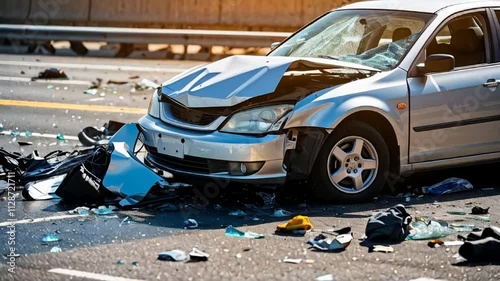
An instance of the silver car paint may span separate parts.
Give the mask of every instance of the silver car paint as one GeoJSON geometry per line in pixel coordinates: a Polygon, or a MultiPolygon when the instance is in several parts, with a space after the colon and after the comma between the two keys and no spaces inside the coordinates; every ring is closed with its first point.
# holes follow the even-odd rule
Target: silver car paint
{"type": "Polygon", "coordinates": [[[489,88],[482,86],[490,79],[500,79],[500,66],[496,65],[468,68],[447,73],[430,74],[423,78],[410,78],[409,82],[411,93],[411,100],[410,104],[411,120],[409,161],[414,163],[496,152],[500,151],[500,120],[466,125],[462,124],[472,120],[485,120],[500,116],[500,87],[489,88]],[[446,128],[431,129],[433,126],[453,126],[446,128]]]}

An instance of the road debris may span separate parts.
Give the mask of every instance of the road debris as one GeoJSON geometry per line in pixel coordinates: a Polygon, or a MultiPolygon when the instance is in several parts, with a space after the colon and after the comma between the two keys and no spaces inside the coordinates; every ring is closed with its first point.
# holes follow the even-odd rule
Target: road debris
{"type": "Polygon", "coordinates": [[[470,190],[474,189],[473,188],[472,184],[468,181],[464,179],[456,178],[450,178],[438,183],[431,186],[423,187],[421,192],[425,194],[440,195],[452,193],[470,190]]]}
{"type": "Polygon", "coordinates": [[[123,85],[127,84],[130,82],[126,81],[112,80],[108,80],[107,84],[123,85]]]}
{"type": "Polygon", "coordinates": [[[230,237],[242,238],[255,239],[261,239],[265,237],[263,234],[260,234],[252,232],[243,232],[237,229],[230,225],[230,226],[227,227],[225,231],[225,236],[230,237]]]}
{"type": "Polygon", "coordinates": [[[332,274],[326,274],[328,275],[324,275],[316,278],[315,280],[318,281],[334,281],[334,278],[332,274]]]}
{"type": "Polygon", "coordinates": [[[487,208],[483,208],[478,206],[474,206],[476,207],[473,207],[471,213],[475,215],[479,215],[488,214],[490,208],[489,207],[487,208]]]}
{"type": "Polygon", "coordinates": [[[284,259],[283,260],[284,264],[285,263],[300,264],[302,261],[302,259],[294,259],[290,258],[286,258],[284,259]]]}
{"type": "Polygon", "coordinates": [[[99,92],[98,91],[97,89],[88,89],[89,90],[86,90],[82,93],[86,94],[91,95],[95,95],[99,92]]]}
{"type": "Polygon", "coordinates": [[[188,257],[184,251],[180,250],[170,250],[172,251],[160,252],[158,255],[158,260],[165,261],[171,261],[178,262],[185,261],[189,258],[188,257]]]}
{"type": "Polygon", "coordinates": [[[393,247],[392,247],[388,245],[375,245],[369,248],[369,252],[373,252],[388,253],[393,253],[394,251],[393,247]]]}
{"type": "Polygon", "coordinates": [[[142,80],[136,83],[135,82],[134,89],[137,91],[149,90],[154,89],[160,86],[159,84],[150,80],[146,79],[142,79],[142,80]]]}
{"type": "Polygon", "coordinates": [[[103,216],[113,214],[116,207],[112,206],[99,206],[98,208],[94,208],[89,211],[94,214],[99,216],[103,216]]]}
{"type": "Polygon", "coordinates": [[[208,259],[210,255],[196,248],[193,248],[191,252],[189,254],[189,261],[194,262],[204,261],[208,261],[208,259]]]}
{"type": "Polygon", "coordinates": [[[69,214],[77,214],[82,216],[86,216],[90,214],[90,208],[86,207],[78,207],[73,210],[68,211],[69,214]]]}
{"type": "Polygon", "coordinates": [[[280,210],[276,210],[273,214],[272,217],[287,217],[292,216],[292,213],[288,211],[282,209],[278,209],[280,210]]]}
{"type": "Polygon", "coordinates": [[[60,239],[56,234],[52,233],[48,234],[47,234],[42,237],[42,241],[43,243],[56,242],[60,241],[60,239]]]}
{"type": "Polygon", "coordinates": [[[247,215],[244,211],[240,210],[235,210],[237,211],[230,212],[229,215],[232,216],[243,217],[247,215]]]}
{"type": "Polygon", "coordinates": [[[409,233],[409,225],[412,219],[403,205],[399,204],[383,212],[374,215],[370,217],[365,230],[365,234],[368,241],[389,241],[400,242],[405,240],[409,233]]]}
{"type": "Polygon", "coordinates": [[[308,241],[308,244],[312,244],[313,248],[323,251],[342,251],[349,246],[353,238],[352,234],[343,234],[345,235],[340,235],[338,236],[334,239],[326,239],[315,241],[317,240],[308,241]]]}
{"type": "Polygon", "coordinates": [[[476,229],[475,225],[469,224],[451,224],[450,227],[451,228],[455,230],[457,232],[470,232],[475,230],[476,229]]]}
{"type": "Polygon", "coordinates": [[[442,221],[436,221],[432,220],[427,222],[418,221],[411,223],[411,233],[408,235],[407,240],[424,240],[437,239],[445,237],[455,233],[453,229],[448,226],[448,224],[442,221]]]}
{"type": "Polygon", "coordinates": [[[444,242],[438,239],[434,239],[436,240],[432,240],[428,242],[428,246],[431,248],[438,248],[444,245],[444,242]]]}
{"type": "Polygon", "coordinates": [[[49,68],[41,72],[40,72],[38,76],[32,78],[32,81],[35,81],[39,79],[47,79],[45,80],[52,79],[69,79],[69,78],[63,70],[56,68],[49,68]]]}
{"type": "Polygon", "coordinates": [[[486,228],[480,232],[473,232],[468,235],[464,245],[461,246],[459,250],[459,255],[464,258],[469,262],[493,262],[500,261],[500,255],[498,254],[500,250],[500,228],[494,226],[486,228]]]}
{"type": "Polygon", "coordinates": [[[26,184],[22,192],[22,196],[28,201],[41,200],[48,200],[55,199],[59,198],[55,193],[64,179],[66,175],[60,175],[48,179],[30,183],[26,184]]]}
{"type": "Polygon", "coordinates": [[[452,211],[447,211],[448,214],[455,215],[466,215],[466,212],[461,210],[454,210],[452,211]]]}
{"type": "Polygon", "coordinates": [[[52,247],[50,251],[51,253],[55,253],[62,252],[62,249],[60,247],[56,246],[55,246],[53,247],[52,247]]]}
{"type": "Polygon", "coordinates": [[[196,220],[192,219],[188,219],[183,222],[184,224],[184,228],[187,229],[194,229],[198,227],[198,222],[196,220]]]}
{"type": "Polygon", "coordinates": [[[277,230],[280,232],[290,232],[294,230],[309,230],[313,229],[313,226],[307,216],[297,215],[299,216],[296,216],[286,223],[285,224],[281,224],[277,226],[277,230]]]}

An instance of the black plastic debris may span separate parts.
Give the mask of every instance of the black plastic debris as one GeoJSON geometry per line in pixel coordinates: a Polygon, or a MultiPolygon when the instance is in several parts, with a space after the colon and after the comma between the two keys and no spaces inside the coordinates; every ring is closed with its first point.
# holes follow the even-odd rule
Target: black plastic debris
{"type": "Polygon", "coordinates": [[[72,152],[64,151],[54,151],[48,154],[44,157],[41,157],[34,153],[32,158],[29,162],[29,167],[27,167],[19,180],[18,184],[23,186],[30,182],[33,182],[50,178],[56,176],[68,173],[71,170],[86,159],[94,152],[91,148],[86,150],[76,150],[72,152]]]}
{"type": "Polygon", "coordinates": [[[26,146],[33,145],[33,142],[18,141],[17,144],[18,142],[19,146],[26,146]]]}
{"type": "Polygon", "coordinates": [[[128,81],[112,80],[108,80],[107,84],[122,85],[124,85],[128,83],[128,81]]]}
{"type": "Polygon", "coordinates": [[[490,208],[488,207],[489,208],[484,208],[477,206],[476,206],[472,208],[472,214],[479,215],[489,214],[488,213],[490,208]]]}
{"type": "Polygon", "coordinates": [[[99,129],[95,127],[86,127],[78,134],[78,138],[81,143],[85,146],[93,146],[107,144],[110,138],[120,129],[126,124],[116,121],[111,120],[107,123],[106,123],[99,129]]]}
{"type": "Polygon", "coordinates": [[[340,235],[344,234],[348,234],[352,232],[352,231],[351,227],[345,227],[340,229],[334,230],[332,231],[340,235]]]}
{"type": "Polygon", "coordinates": [[[57,195],[67,201],[82,203],[91,203],[100,202],[115,196],[104,187],[102,182],[110,162],[111,152],[107,149],[103,147],[98,147],[91,153],[86,155],[85,159],[76,165],[67,175],[61,183],[56,192],[57,195]]]}
{"type": "Polygon", "coordinates": [[[96,81],[92,81],[92,86],[89,87],[89,89],[97,89],[101,87],[103,79],[100,78],[96,78],[96,81]]]}
{"type": "Polygon", "coordinates": [[[56,68],[49,68],[44,71],[39,73],[38,77],[31,78],[33,79],[31,80],[44,79],[68,79],[68,77],[64,71],[60,69],[56,68]]]}

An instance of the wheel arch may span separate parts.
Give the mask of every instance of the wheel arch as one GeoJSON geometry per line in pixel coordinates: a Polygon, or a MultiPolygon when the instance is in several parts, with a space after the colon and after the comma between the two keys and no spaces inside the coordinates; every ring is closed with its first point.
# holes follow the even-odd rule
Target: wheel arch
{"type": "Polygon", "coordinates": [[[388,147],[391,157],[391,173],[396,173],[394,174],[399,175],[400,169],[400,157],[401,159],[400,143],[398,137],[394,128],[390,121],[385,116],[378,112],[371,110],[361,110],[348,115],[337,123],[331,134],[335,134],[335,130],[340,129],[344,126],[348,126],[349,122],[356,121],[365,123],[376,129],[384,138],[388,147]]]}

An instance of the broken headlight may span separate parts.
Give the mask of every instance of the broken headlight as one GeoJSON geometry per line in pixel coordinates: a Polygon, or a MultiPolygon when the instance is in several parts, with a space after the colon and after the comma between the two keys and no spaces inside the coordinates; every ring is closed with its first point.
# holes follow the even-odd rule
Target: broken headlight
{"type": "Polygon", "coordinates": [[[148,113],[151,116],[156,118],[160,118],[160,98],[158,94],[158,90],[155,90],[154,94],[153,95],[149,104],[148,113]]]}
{"type": "Polygon", "coordinates": [[[293,109],[294,105],[275,105],[273,106],[269,106],[257,108],[245,111],[239,112],[230,117],[229,121],[224,126],[220,131],[234,133],[260,134],[272,131],[279,130],[282,126],[274,126],[274,124],[283,124],[283,118],[293,109]]]}

